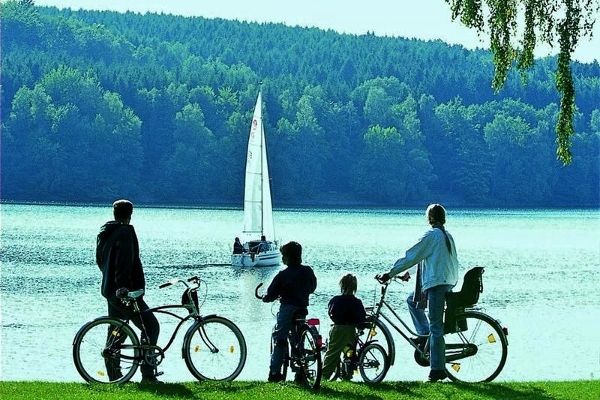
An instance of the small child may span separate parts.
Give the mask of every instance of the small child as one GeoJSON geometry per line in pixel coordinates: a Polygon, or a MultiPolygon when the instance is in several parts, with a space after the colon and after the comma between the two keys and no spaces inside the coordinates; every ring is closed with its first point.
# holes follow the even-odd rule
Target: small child
{"type": "Polygon", "coordinates": [[[340,361],[340,356],[345,347],[349,345],[353,347],[356,337],[356,328],[366,323],[366,314],[362,301],[354,296],[357,290],[357,278],[351,274],[347,274],[341,278],[339,283],[342,294],[334,297],[330,300],[328,308],[329,315],[334,323],[329,335],[328,347],[325,357],[323,371],[323,377],[328,380],[334,372],[340,361]]]}

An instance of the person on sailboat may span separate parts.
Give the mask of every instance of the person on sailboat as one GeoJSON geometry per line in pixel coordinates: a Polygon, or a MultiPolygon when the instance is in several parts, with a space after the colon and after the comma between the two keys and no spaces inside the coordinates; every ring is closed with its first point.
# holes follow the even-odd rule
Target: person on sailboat
{"type": "Polygon", "coordinates": [[[257,253],[268,250],[268,244],[265,235],[261,235],[261,240],[258,246],[257,253]]]}
{"type": "MultiPolygon", "coordinates": [[[[426,210],[425,215],[431,227],[415,245],[405,252],[405,256],[397,260],[389,272],[383,274],[378,278],[381,282],[385,282],[395,275],[406,271],[415,265],[421,263],[417,270],[416,286],[415,291],[407,300],[411,316],[418,335],[429,335],[431,368],[428,380],[434,382],[445,379],[447,375],[445,368],[445,348],[443,319],[446,293],[452,290],[458,280],[458,261],[453,237],[445,230],[446,212],[443,206],[439,204],[430,204],[426,210]],[[428,307],[428,319],[423,310],[428,307]]],[[[407,272],[399,278],[406,281],[411,277],[407,272]]],[[[419,339],[412,339],[419,344],[419,339]]]]}
{"type": "Polygon", "coordinates": [[[240,241],[239,237],[235,237],[235,240],[233,246],[233,254],[241,254],[244,252],[244,248],[241,242],[240,241]]]}
{"type": "MultiPolygon", "coordinates": [[[[272,336],[274,346],[270,361],[269,382],[278,382],[284,380],[281,371],[288,333],[293,326],[294,319],[308,315],[309,295],[314,292],[317,286],[317,279],[311,267],[302,265],[302,247],[299,243],[292,241],[281,247],[282,262],[288,266],[274,277],[263,298],[263,302],[272,302],[279,299],[280,304],[275,327],[272,336]]],[[[298,382],[303,379],[302,375],[297,373],[295,378],[298,382]]]]}

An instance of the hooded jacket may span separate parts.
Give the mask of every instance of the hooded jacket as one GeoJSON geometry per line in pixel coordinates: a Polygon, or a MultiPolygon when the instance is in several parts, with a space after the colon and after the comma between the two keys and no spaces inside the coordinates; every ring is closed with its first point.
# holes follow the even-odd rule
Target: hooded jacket
{"type": "Polygon", "coordinates": [[[283,304],[293,305],[299,307],[307,307],[309,304],[309,295],[315,291],[317,284],[317,280],[311,267],[303,265],[290,265],[275,276],[268,289],[262,301],[269,302],[275,301],[280,296],[280,303],[283,304]]]}
{"type": "Polygon", "coordinates": [[[126,288],[130,291],[141,289],[145,289],[145,281],[143,269],[139,255],[139,246],[137,236],[133,226],[114,221],[110,221],[102,226],[97,237],[96,258],[96,262],[103,275],[102,280],[101,291],[102,295],[106,298],[114,297],[117,289],[122,288],[126,288]]]}

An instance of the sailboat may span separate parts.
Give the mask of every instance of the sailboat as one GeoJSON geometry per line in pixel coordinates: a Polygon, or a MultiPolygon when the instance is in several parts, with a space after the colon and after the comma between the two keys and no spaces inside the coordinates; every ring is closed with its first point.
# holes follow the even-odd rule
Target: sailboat
{"type": "Polygon", "coordinates": [[[280,265],[281,258],[275,237],[269,176],[264,128],[262,117],[262,91],[259,91],[250,128],[246,162],[244,200],[244,220],[241,238],[243,249],[236,251],[235,246],[231,259],[232,265],[242,267],[259,267],[280,265]]]}

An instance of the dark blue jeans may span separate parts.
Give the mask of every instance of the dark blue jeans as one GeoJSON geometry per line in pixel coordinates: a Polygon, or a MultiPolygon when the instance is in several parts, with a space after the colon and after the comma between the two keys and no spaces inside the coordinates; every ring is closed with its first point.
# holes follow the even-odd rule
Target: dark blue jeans
{"type": "Polygon", "coordinates": [[[281,304],[277,316],[277,321],[272,336],[273,343],[274,347],[271,355],[270,368],[270,374],[281,373],[284,355],[287,344],[288,335],[294,324],[294,318],[306,315],[306,308],[287,304],[281,304]]]}
{"type": "MultiPolygon", "coordinates": [[[[126,320],[130,320],[137,327],[142,331],[142,340],[151,345],[156,345],[159,336],[160,328],[158,321],[152,312],[148,311],[149,307],[141,297],[137,300],[141,313],[140,315],[134,310],[132,305],[127,307],[123,304],[121,300],[115,297],[107,299],[109,316],[126,320]],[[142,322],[147,334],[145,336],[142,326],[142,322]]],[[[142,377],[154,377],[156,372],[154,367],[143,363],[141,366],[142,377]]],[[[120,366],[111,364],[107,368],[109,375],[118,375],[120,370],[120,366]]]]}
{"type": "Polygon", "coordinates": [[[445,370],[445,352],[444,329],[443,316],[444,318],[445,297],[446,293],[452,289],[453,285],[439,285],[434,287],[427,289],[426,293],[428,302],[428,314],[429,318],[427,318],[423,309],[417,308],[413,300],[412,294],[407,298],[408,307],[418,335],[429,335],[430,343],[430,364],[432,370],[445,370]]]}

